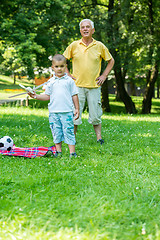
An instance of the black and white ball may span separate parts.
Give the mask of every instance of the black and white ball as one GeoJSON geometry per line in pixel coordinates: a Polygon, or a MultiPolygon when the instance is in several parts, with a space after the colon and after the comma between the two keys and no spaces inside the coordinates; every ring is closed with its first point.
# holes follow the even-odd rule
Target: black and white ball
{"type": "Polygon", "coordinates": [[[0,150],[5,150],[10,151],[13,147],[13,143],[14,145],[13,140],[12,138],[8,136],[3,136],[5,137],[0,138],[0,150]]]}

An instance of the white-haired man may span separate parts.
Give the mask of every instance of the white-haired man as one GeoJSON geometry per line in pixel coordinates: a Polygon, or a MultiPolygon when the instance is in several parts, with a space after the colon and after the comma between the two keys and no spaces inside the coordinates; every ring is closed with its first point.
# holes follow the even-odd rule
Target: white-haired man
{"type": "Polygon", "coordinates": [[[89,112],[89,117],[88,122],[93,125],[96,135],[98,143],[103,144],[104,142],[101,135],[101,118],[102,114],[101,101],[101,87],[114,65],[114,60],[107,47],[103,43],[92,38],[95,31],[94,24],[90,19],[83,19],[80,23],[80,31],[82,38],[79,40],[73,42],[68,46],[63,54],[67,59],[72,59],[73,74],[70,74],[68,69],[66,69],[67,73],[74,79],[79,91],[80,115],[79,119],[74,122],[75,135],[77,131],[77,126],[82,123],[81,116],[84,106],[86,99],[88,104],[89,112]],[[108,63],[103,73],[100,76],[101,66],[101,62],[103,58],[108,63]]]}

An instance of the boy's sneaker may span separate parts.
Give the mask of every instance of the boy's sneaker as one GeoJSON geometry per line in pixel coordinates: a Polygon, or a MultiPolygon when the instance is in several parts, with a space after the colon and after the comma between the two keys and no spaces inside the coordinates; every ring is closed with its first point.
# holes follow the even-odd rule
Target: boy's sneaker
{"type": "Polygon", "coordinates": [[[54,157],[61,157],[62,156],[62,152],[56,151],[54,155],[54,157]]]}
{"type": "Polygon", "coordinates": [[[99,139],[98,141],[97,139],[97,143],[100,143],[101,145],[105,142],[104,141],[103,139],[99,139]]]}
{"type": "Polygon", "coordinates": [[[77,156],[77,154],[75,152],[70,154],[70,158],[74,157],[75,159],[77,156]]]}

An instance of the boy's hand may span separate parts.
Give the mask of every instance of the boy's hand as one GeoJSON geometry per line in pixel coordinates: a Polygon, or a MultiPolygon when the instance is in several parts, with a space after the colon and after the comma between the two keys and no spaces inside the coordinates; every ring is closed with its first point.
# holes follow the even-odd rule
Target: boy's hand
{"type": "Polygon", "coordinates": [[[74,116],[74,120],[77,120],[79,117],[79,110],[77,109],[75,109],[74,116]]]}
{"type": "Polygon", "coordinates": [[[28,95],[32,98],[37,98],[37,94],[34,92],[35,93],[28,92],[28,95]]]}

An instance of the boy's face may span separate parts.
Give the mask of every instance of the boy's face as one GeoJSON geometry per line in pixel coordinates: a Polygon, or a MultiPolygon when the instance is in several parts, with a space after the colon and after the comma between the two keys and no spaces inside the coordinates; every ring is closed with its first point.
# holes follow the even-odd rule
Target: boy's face
{"type": "Polygon", "coordinates": [[[66,67],[66,63],[63,61],[53,61],[52,64],[52,68],[54,71],[56,76],[58,77],[62,77],[65,73],[66,67]]]}

